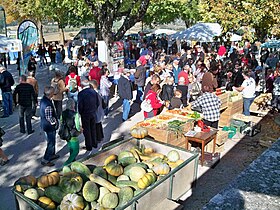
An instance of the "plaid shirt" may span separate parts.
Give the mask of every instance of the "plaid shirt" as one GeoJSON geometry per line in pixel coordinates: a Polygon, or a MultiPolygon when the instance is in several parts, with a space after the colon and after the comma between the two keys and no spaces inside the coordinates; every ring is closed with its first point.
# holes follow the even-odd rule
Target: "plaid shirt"
{"type": "Polygon", "coordinates": [[[52,110],[51,106],[47,106],[45,110],[45,114],[46,120],[50,122],[52,126],[53,125],[56,123],[56,120],[52,115],[53,110],[52,110]]]}
{"type": "Polygon", "coordinates": [[[196,101],[192,102],[191,104],[193,108],[197,107],[201,107],[202,108],[202,112],[205,120],[212,121],[210,122],[218,121],[220,117],[220,111],[221,101],[214,93],[205,92],[202,96],[198,97],[196,101]]]}
{"type": "Polygon", "coordinates": [[[278,96],[280,96],[280,77],[276,77],[278,78],[274,81],[273,86],[274,84],[273,95],[278,96]]]}

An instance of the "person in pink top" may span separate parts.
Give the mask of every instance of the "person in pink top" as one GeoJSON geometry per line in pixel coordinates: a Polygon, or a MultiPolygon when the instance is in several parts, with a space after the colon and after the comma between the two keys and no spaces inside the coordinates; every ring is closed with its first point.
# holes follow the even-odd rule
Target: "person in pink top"
{"type": "Polygon", "coordinates": [[[179,72],[178,78],[183,77],[184,77],[185,81],[185,85],[188,85],[189,83],[189,78],[188,80],[189,74],[190,70],[191,72],[191,67],[187,64],[183,67],[183,71],[179,72]]]}
{"type": "Polygon", "coordinates": [[[151,107],[152,105],[153,110],[149,112],[145,112],[144,110],[144,117],[145,119],[153,117],[157,115],[159,110],[159,108],[161,108],[164,103],[164,102],[159,99],[159,94],[161,90],[159,84],[154,84],[148,92],[145,99],[150,101],[151,107]]]}

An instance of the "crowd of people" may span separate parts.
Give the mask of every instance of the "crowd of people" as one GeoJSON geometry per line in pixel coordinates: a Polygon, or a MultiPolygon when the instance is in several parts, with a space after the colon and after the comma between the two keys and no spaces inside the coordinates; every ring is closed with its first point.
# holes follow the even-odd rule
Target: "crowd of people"
{"type": "MultiPolygon", "coordinates": [[[[158,115],[162,110],[186,107],[203,113],[205,124],[217,128],[220,115],[219,109],[222,101],[215,94],[216,89],[223,87],[227,90],[243,92],[244,115],[250,115],[250,107],[255,97],[262,93],[271,93],[273,97],[272,106],[274,111],[280,112],[280,65],[278,55],[270,52],[266,49],[256,50],[257,44],[252,45],[247,41],[242,49],[238,44],[233,43],[229,46],[225,46],[221,43],[215,47],[198,43],[191,48],[185,43],[181,43],[176,47],[169,46],[166,39],[140,40],[140,44],[135,45],[127,38],[125,48],[125,65],[119,65],[118,71],[121,75],[114,81],[109,77],[114,73],[106,64],[99,61],[95,44],[89,43],[79,48],[77,58],[66,73],[57,70],[49,85],[44,88],[44,95],[40,102],[40,111],[41,127],[46,134],[47,142],[47,147],[41,163],[45,166],[54,166],[53,161],[60,157],[55,153],[56,132],[63,127],[70,128],[71,138],[67,140],[70,155],[65,165],[74,161],[79,152],[79,142],[77,138],[82,132],[85,138],[85,150],[90,151],[97,147],[104,137],[102,125],[103,119],[109,115],[109,101],[112,96],[111,89],[114,83],[122,102],[123,111],[122,116],[122,122],[130,120],[132,102],[138,104],[143,111],[145,119],[158,115]],[[67,95],[66,110],[63,110],[63,99],[67,95]],[[134,102],[133,89],[137,92],[134,102]],[[144,108],[144,104],[150,108],[144,108]]],[[[28,76],[20,75],[20,83],[13,92],[11,88],[14,84],[13,76],[3,67],[0,68],[0,85],[2,92],[4,113],[2,117],[9,117],[13,112],[13,98],[15,104],[19,106],[19,117],[20,133],[33,134],[31,119],[35,117],[38,93],[38,82],[36,78],[37,63],[32,56],[28,65],[28,76]],[[26,121],[26,130],[24,121],[26,121]]],[[[51,63],[62,62],[66,58],[65,51],[53,46],[50,52],[51,63]],[[62,56],[57,55],[58,51],[62,56]]],[[[41,44],[37,53],[40,59],[40,65],[46,64],[46,50],[41,44]]]]}

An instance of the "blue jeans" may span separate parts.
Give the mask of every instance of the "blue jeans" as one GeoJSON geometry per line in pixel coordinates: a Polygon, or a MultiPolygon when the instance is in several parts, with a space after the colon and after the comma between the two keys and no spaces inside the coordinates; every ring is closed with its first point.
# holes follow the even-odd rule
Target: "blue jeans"
{"type": "Polygon", "coordinates": [[[106,106],[104,110],[104,114],[107,116],[109,112],[109,96],[102,96],[103,102],[104,100],[105,106],[106,106]]]}
{"type": "Polygon", "coordinates": [[[143,100],[143,86],[138,86],[137,84],[137,91],[136,100],[134,101],[138,102],[142,102],[143,100]]]}
{"type": "Polygon", "coordinates": [[[47,147],[42,162],[50,162],[52,157],[55,155],[55,151],[56,135],[56,131],[48,131],[50,132],[45,132],[45,133],[47,140],[47,147]]]}
{"type": "Polygon", "coordinates": [[[3,116],[9,117],[8,116],[13,114],[13,100],[12,93],[10,92],[2,92],[2,96],[3,104],[4,114],[3,116]]]}
{"type": "Polygon", "coordinates": [[[250,107],[254,100],[254,98],[243,98],[243,110],[244,108],[243,114],[246,116],[250,116],[250,107]]]}
{"type": "Polygon", "coordinates": [[[129,115],[130,109],[130,104],[128,99],[123,99],[123,117],[122,115],[123,120],[127,120],[129,115]]]}

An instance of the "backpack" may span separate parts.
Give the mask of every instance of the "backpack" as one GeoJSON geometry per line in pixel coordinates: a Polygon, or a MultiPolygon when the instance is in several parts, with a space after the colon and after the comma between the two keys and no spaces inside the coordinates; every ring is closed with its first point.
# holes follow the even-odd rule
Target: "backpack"
{"type": "Polygon", "coordinates": [[[54,95],[57,95],[59,92],[58,81],[59,83],[60,79],[57,81],[56,82],[54,78],[51,82],[51,85],[54,89],[54,95]]]}
{"type": "Polygon", "coordinates": [[[75,92],[77,91],[77,78],[76,80],[77,76],[76,74],[73,78],[69,75],[68,74],[69,79],[68,84],[70,92],[74,93],[75,92]]]}
{"type": "Polygon", "coordinates": [[[64,111],[62,114],[62,120],[59,131],[58,133],[61,139],[68,141],[72,138],[70,137],[75,137],[79,136],[80,132],[76,129],[75,122],[75,113],[70,114],[72,113],[71,112],[67,114],[67,111],[64,111]]]}

